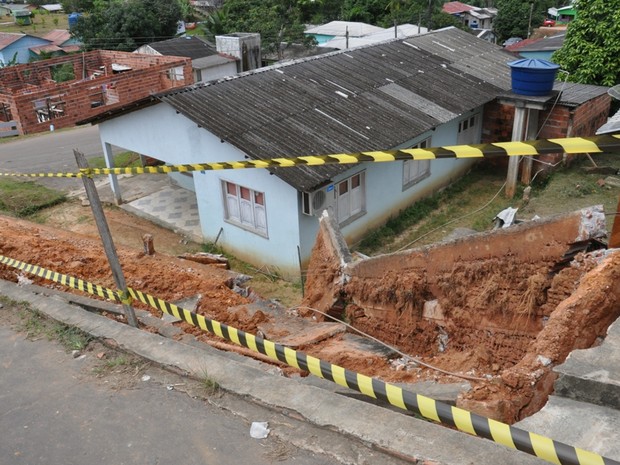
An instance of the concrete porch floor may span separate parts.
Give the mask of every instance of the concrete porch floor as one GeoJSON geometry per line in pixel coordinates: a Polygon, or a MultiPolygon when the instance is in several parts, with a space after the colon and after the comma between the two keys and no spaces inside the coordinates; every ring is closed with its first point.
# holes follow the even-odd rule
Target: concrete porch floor
{"type": "MultiPolygon", "coordinates": [[[[194,192],[180,187],[172,183],[166,174],[149,175],[118,176],[122,201],[120,208],[142,218],[146,219],[158,225],[181,234],[194,242],[203,243],[203,238],[201,230],[196,197],[194,192]]],[[[108,178],[100,180],[96,185],[102,202],[115,203],[108,178]]],[[[85,192],[81,190],[81,196],[85,192]]]]}

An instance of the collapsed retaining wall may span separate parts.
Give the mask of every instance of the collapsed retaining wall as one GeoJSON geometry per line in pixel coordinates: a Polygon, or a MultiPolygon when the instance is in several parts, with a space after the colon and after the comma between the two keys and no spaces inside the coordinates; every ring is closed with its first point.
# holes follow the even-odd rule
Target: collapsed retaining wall
{"type": "Polygon", "coordinates": [[[620,315],[620,250],[600,250],[589,253],[577,253],[605,235],[605,218],[601,207],[593,207],[544,221],[538,220],[483,234],[478,234],[418,249],[353,261],[335,223],[325,214],[321,219],[320,231],[312,254],[306,286],[304,305],[350,321],[353,326],[439,368],[486,380],[473,383],[473,389],[459,397],[458,405],[499,420],[513,422],[542,408],[555,380],[551,368],[562,362],[572,349],[589,347],[605,335],[608,325],[620,315]]]}

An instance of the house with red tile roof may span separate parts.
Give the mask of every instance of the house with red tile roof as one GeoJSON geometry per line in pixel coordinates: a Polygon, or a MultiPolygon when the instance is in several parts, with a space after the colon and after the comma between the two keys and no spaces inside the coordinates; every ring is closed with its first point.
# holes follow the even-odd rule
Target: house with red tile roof
{"type": "Polygon", "coordinates": [[[474,29],[492,29],[492,24],[493,20],[497,14],[497,8],[480,8],[457,1],[452,1],[444,4],[442,8],[443,12],[457,17],[466,25],[474,29]]]}
{"type": "Polygon", "coordinates": [[[0,32],[0,65],[6,65],[10,63],[28,63],[33,56],[30,48],[34,47],[48,46],[52,43],[50,40],[22,33],[6,33],[0,32]]]}

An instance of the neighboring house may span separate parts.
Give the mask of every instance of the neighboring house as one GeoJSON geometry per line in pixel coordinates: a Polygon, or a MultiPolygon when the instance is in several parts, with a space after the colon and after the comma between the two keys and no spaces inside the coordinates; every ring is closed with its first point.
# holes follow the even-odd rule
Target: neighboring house
{"type": "Polygon", "coordinates": [[[442,10],[443,12],[457,17],[463,24],[473,29],[480,29],[491,30],[493,25],[493,21],[497,14],[497,8],[484,8],[472,6],[458,1],[444,3],[442,10]]]}
{"type": "Polygon", "coordinates": [[[51,31],[42,37],[44,39],[52,42],[46,45],[31,47],[30,48],[31,53],[41,59],[65,55],[70,53],[74,53],[80,50],[82,44],[79,40],[71,36],[68,30],[57,29],[51,31]]]}
{"type": "Polygon", "coordinates": [[[38,47],[52,45],[52,41],[38,37],[22,33],[4,33],[0,32],[0,64],[8,64],[14,62],[14,56],[17,63],[28,63],[37,54],[33,54],[30,49],[33,47],[38,47]]]}
{"type": "Polygon", "coordinates": [[[397,38],[404,38],[428,32],[427,28],[412,24],[403,24],[396,27],[396,35],[394,27],[371,33],[362,37],[335,37],[323,43],[323,47],[328,47],[341,50],[345,49],[374,44],[397,38]]]}
{"type": "Polygon", "coordinates": [[[15,24],[20,26],[31,25],[32,23],[32,12],[23,8],[22,10],[14,10],[13,15],[15,24]]]}
{"type": "Polygon", "coordinates": [[[54,29],[43,36],[43,38],[50,41],[55,45],[61,49],[65,53],[73,53],[78,51],[81,49],[82,43],[79,39],[73,37],[69,31],[65,29],[54,29]]]}
{"type": "Polygon", "coordinates": [[[35,8],[25,4],[3,3],[0,6],[0,14],[4,16],[14,16],[14,12],[17,11],[27,10],[29,11],[35,8]]]}
{"type": "Polygon", "coordinates": [[[185,36],[157,42],[141,46],[134,53],[169,56],[180,56],[192,59],[192,66],[194,82],[205,82],[236,74],[237,72],[237,59],[232,56],[218,52],[216,46],[196,36],[185,36]]]}
{"type": "Polygon", "coordinates": [[[64,10],[61,4],[57,3],[55,4],[49,4],[41,5],[39,8],[42,10],[46,11],[46,12],[55,14],[60,13],[64,10]]]}
{"type": "Polygon", "coordinates": [[[496,44],[498,39],[497,35],[491,30],[485,29],[474,29],[475,34],[478,38],[489,42],[493,44],[496,44]]]}
{"type": "Polygon", "coordinates": [[[561,48],[566,37],[566,31],[553,35],[538,39],[526,39],[515,44],[506,47],[507,51],[517,54],[523,58],[540,59],[550,61],[554,52],[561,48]]]}
{"type": "Polygon", "coordinates": [[[549,16],[553,18],[558,22],[563,23],[568,23],[576,18],[577,14],[577,10],[574,4],[563,7],[559,8],[549,8],[548,11],[549,16]]]}
{"type": "Polygon", "coordinates": [[[354,38],[358,38],[367,36],[373,33],[384,31],[386,29],[360,22],[338,21],[333,21],[323,25],[312,27],[304,31],[305,35],[313,37],[316,41],[318,45],[323,45],[327,42],[337,37],[343,38],[348,37],[349,39],[354,38]]]}
{"type": "MultiPolygon", "coordinates": [[[[526,102],[530,99],[512,95],[509,62],[515,58],[500,48],[454,27],[421,35],[280,64],[219,81],[153,96],[140,102],[81,122],[97,124],[106,156],[111,158],[111,145],[141,153],[170,164],[218,162],[406,148],[478,143],[482,140],[509,141],[514,108],[498,97],[526,102]],[[507,131],[508,139],[497,138],[507,131]]],[[[300,262],[306,264],[318,229],[318,217],[325,208],[332,209],[345,238],[354,243],[414,202],[448,185],[471,168],[476,159],[441,159],[343,165],[297,166],[290,168],[201,171],[170,176],[178,184],[196,194],[203,240],[214,241],[240,258],[258,266],[266,264],[288,277],[299,277],[300,262]]],[[[578,131],[584,130],[582,118],[610,109],[606,88],[593,87],[589,94],[577,90],[590,87],[580,86],[554,106],[554,95],[535,99],[537,105],[552,113],[553,118],[539,118],[547,133],[566,134],[569,123],[578,131]]]]}
{"type": "Polygon", "coordinates": [[[189,59],[178,57],[158,57],[121,52],[105,51],[95,51],[38,61],[29,64],[11,66],[0,69],[0,121],[16,121],[20,134],[34,133],[49,130],[52,125],[57,128],[74,126],[77,121],[101,112],[101,107],[123,105],[169,89],[185,86],[193,83],[189,59]]]}

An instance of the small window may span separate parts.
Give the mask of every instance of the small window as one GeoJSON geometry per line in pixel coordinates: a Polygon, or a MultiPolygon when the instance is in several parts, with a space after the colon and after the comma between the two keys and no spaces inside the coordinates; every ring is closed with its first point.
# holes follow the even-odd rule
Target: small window
{"type": "Polygon", "coordinates": [[[366,213],[365,206],[365,172],[361,172],[345,180],[338,183],[337,214],[338,220],[341,225],[350,223],[366,213]]]}
{"type": "Polygon", "coordinates": [[[223,188],[225,200],[225,219],[230,222],[260,235],[267,236],[267,228],[265,202],[265,194],[231,182],[223,181],[223,188]]]}
{"type": "Polygon", "coordinates": [[[480,115],[476,114],[462,121],[459,125],[459,130],[457,140],[457,144],[470,144],[479,142],[479,133],[480,115]]]}
{"type": "Polygon", "coordinates": [[[179,66],[180,67],[176,67],[168,69],[167,73],[168,77],[171,81],[183,81],[184,79],[183,67],[179,66]]]}
{"type": "MultiPolygon", "coordinates": [[[[407,160],[403,162],[403,190],[407,189],[416,184],[430,175],[430,160],[407,160]]],[[[413,146],[412,148],[428,148],[430,145],[430,137],[413,146]]]]}

